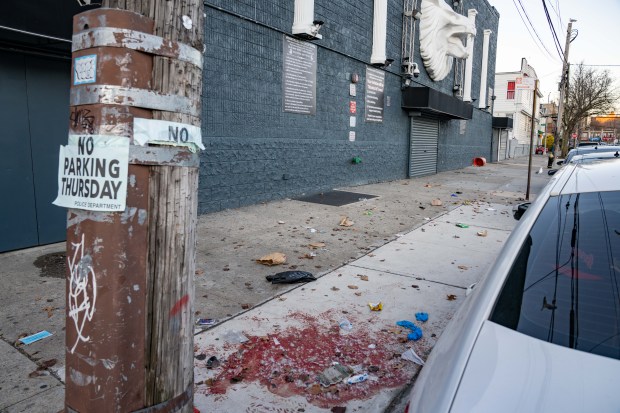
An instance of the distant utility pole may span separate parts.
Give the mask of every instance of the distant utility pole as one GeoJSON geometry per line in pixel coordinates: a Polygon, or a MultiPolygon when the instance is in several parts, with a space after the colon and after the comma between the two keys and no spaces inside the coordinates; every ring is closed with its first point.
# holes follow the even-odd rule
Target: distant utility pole
{"type": "Polygon", "coordinates": [[[57,204],[68,208],[67,237],[68,274],[67,285],[65,413],[113,412],[193,412],[193,315],[199,154],[195,151],[202,147],[200,128],[204,26],[203,0],[102,0],[102,7],[76,15],[73,22],[69,144],[61,147],[57,204]]]}
{"type": "MultiPolygon", "coordinates": [[[[557,124],[557,129],[558,131],[554,145],[555,147],[554,153],[557,153],[557,148],[559,147],[559,143],[562,139],[565,132],[569,133],[571,131],[564,131],[562,121],[565,100],[568,87],[569,77],[569,67],[568,60],[572,31],[572,23],[578,21],[570,18],[567,29],[566,42],[564,52],[562,72],[560,83],[560,93],[558,113],[557,124]]],[[[562,142],[562,156],[566,156],[568,149],[568,135],[562,142]]]]}
{"type": "Polygon", "coordinates": [[[532,162],[533,150],[534,136],[536,128],[535,125],[535,118],[537,103],[538,79],[536,79],[534,84],[533,97],[532,112],[531,123],[529,152],[528,167],[528,173],[526,195],[525,200],[529,201],[530,196],[531,174],[532,162]]]}

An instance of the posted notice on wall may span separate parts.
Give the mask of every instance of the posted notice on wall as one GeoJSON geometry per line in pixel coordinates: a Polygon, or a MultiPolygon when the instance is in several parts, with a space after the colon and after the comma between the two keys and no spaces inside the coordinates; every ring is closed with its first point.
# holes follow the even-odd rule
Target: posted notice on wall
{"type": "Polygon", "coordinates": [[[365,122],[383,122],[384,106],[385,96],[384,92],[385,84],[385,71],[367,67],[366,72],[366,82],[365,105],[365,122]]]}
{"type": "Polygon", "coordinates": [[[283,36],[283,70],[282,79],[283,101],[283,111],[288,112],[312,115],[316,114],[316,84],[317,62],[317,46],[308,42],[301,41],[287,36],[283,36]]]}
{"type": "Polygon", "coordinates": [[[126,205],[129,150],[129,139],[125,137],[98,135],[70,135],[68,145],[60,147],[59,156],[58,185],[58,194],[53,204],[63,207],[97,211],[124,211],[126,205]]]}

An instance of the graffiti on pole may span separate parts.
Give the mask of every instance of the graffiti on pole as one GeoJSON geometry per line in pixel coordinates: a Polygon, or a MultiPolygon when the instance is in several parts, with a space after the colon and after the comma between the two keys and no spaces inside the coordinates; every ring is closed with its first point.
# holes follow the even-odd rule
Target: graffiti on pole
{"type": "Polygon", "coordinates": [[[84,256],[84,233],[79,243],[71,243],[74,249],[72,257],[67,257],[68,264],[70,275],[68,297],[68,314],[74,325],[77,334],[76,339],[70,351],[73,354],[77,346],[80,342],[88,342],[90,337],[83,334],[86,323],[91,321],[94,316],[97,293],[96,276],[92,264],[92,257],[88,254],[84,256]]]}

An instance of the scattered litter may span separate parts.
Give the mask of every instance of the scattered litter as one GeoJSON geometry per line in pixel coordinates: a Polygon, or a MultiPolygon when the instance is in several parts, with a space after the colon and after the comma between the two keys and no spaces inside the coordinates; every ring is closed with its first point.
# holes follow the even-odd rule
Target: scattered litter
{"type": "Polygon", "coordinates": [[[423,334],[421,329],[412,322],[407,320],[403,320],[396,322],[396,325],[410,329],[412,332],[408,334],[407,339],[410,340],[417,340],[421,338],[423,334]]]}
{"type": "Polygon", "coordinates": [[[285,221],[280,221],[282,220],[278,221],[278,224],[285,224],[285,221]]]}
{"type": "Polygon", "coordinates": [[[462,194],[462,191],[455,191],[456,194],[462,194]]]}
{"type": "Polygon", "coordinates": [[[284,301],[288,298],[285,296],[281,296],[277,298],[281,301],[284,301]]]}
{"type": "Polygon", "coordinates": [[[279,340],[275,337],[273,337],[273,341],[276,346],[280,346],[280,344],[279,340]]]}
{"type": "Polygon", "coordinates": [[[469,228],[469,225],[461,223],[457,223],[456,226],[460,228],[469,228]]]}
{"type": "Polygon", "coordinates": [[[424,187],[429,188],[433,187],[432,186],[431,184],[425,184],[424,187]]]}
{"type": "Polygon", "coordinates": [[[463,270],[468,270],[469,268],[467,266],[463,265],[459,265],[458,268],[458,269],[463,270]]]}
{"type": "Polygon", "coordinates": [[[358,286],[354,285],[348,285],[348,288],[351,289],[358,289],[358,286]]]}
{"type": "Polygon", "coordinates": [[[382,302],[374,303],[369,302],[368,305],[369,306],[371,311],[380,311],[383,309],[383,305],[382,302]]]}
{"type": "Polygon", "coordinates": [[[451,194],[451,197],[457,197],[459,196],[455,193],[451,194]]]}
{"type": "Polygon", "coordinates": [[[335,364],[326,369],[320,374],[318,375],[318,379],[321,385],[325,387],[328,387],[334,384],[338,383],[351,376],[353,372],[351,368],[346,366],[336,363],[335,364]]]}
{"type": "Polygon", "coordinates": [[[360,292],[355,292],[354,294],[357,296],[361,296],[363,294],[360,292]]]}
{"type": "Polygon", "coordinates": [[[330,290],[335,291],[339,291],[340,289],[334,286],[330,288],[332,289],[330,290]]]}
{"type": "Polygon", "coordinates": [[[364,212],[364,215],[368,216],[372,216],[373,214],[373,212],[369,210],[368,210],[364,212]]]}
{"type": "Polygon", "coordinates": [[[203,353],[203,354],[196,355],[195,358],[197,360],[201,361],[206,359],[207,358],[206,354],[203,353]]]}
{"type": "Polygon", "coordinates": [[[407,350],[401,355],[401,358],[410,361],[423,366],[425,364],[423,360],[418,356],[412,348],[411,348],[407,350]]]}
{"type": "Polygon", "coordinates": [[[305,227],[312,233],[316,233],[317,231],[316,229],[308,227],[305,227]]]}
{"type": "Polygon", "coordinates": [[[45,330],[44,330],[35,334],[19,339],[20,342],[27,345],[45,338],[52,336],[53,334],[45,330]]]}
{"type": "Polygon", "coordinates": [[[225,341],[238,344],[243,343],[249,340],[244,334],[238,331],[234,330],[228,330],[222,337],[225,341]]]}
{"type": "Polygon", "coordinates": [[[496,211],[496,209],[492,208],[488,207],[490,208],[486,208],[487,211],[496,211]]]}
{"type": "Polygon", "coordinates": [[[321,387],[318,383],[316,383],[309,387],[309,393],[313,395],[317,395],[321,393],[322,392],[321,387]]]}
{"type": "Polygon", "coordinates": [[[340,226],[348,227],[353,226],[354,222],[349,219],[349,218],[345,216],[340,220],[339,225],[340,226]]]}
{"type": "Polygon", "coordinates": [[[211,369],[216,368],[220,366],[220,362],[217,358],[216,356],[212,356],[207,360],[206,365],[207,369],[211,369]]]}
{"type": "Polygon", "coordinates": [[[47,306],[42,309],[43,312],[44,310],[47,314],[47,317],[50,318],[52,317],[53,313],[53,312],[56,308],[52,306],[47,306]]]}
{"type": "Polygon", "coordinates": [[[200,268],[196,270],[195,271],[195,275],[200,275],[204,274],[205,270],[204,272],[204,269],[200,268]]]}
{"type": "Polygon", "coordinates": [[[284,254],[279,252],[275,252],[264,256],[256,260],[257,262],[261,264],[270,266],[279,265],[285,263],[287,258],[284,254]]]}
{"type": "Polygon", "coordinates": [[[452,301],[456,300],[457,296],[453,294],[448,294],[446,298],[448,301],[452,301]]]}
{"type": "Polygon", "coordinates": [[[374,372],[378,372],[380,370],[379,366],[373,365],[372,365],[368,367],[368,371],[374,373],[374,372]]]}
{"type": "Polygon", "coordinates": [[[316,253],[305,253],[304,255],[299,257],[301,259],[314,259],[315,256],[316,258],[316,253]]]}
{"type": "Polygon", "coordinates": [[[359,280],[365,281],[369,281],[369,279],[367,275],[358,274],[357,276],[361,279],[359,280]]]}
{"type": "Polygon", "coordinates": [[[544,173],[543,172],[543,168],[541,166],[538,171],[535,173],[540,174],[544,173]]]}
{"type": "Polygon", "coordinates": [[[425,221],[429,221],[432,219],[428,217],[425,217],[424,219],[425,221]]]}
{"type": "Polygon", "coordinates": [[[241,304],[241,308],[244,309],[248,309],[250,308],[250,304],[244,303],[246,304],[241,304]]]}
{"type": "Polygon", "coordinates": [[[363,382],[367,380],[368,378],[368,374],[366,373],[361,373],[363,374],[358,374],[350,377],[346,379],[346,383],[350,385],[363,382]]]}
{"type": "Polygon", "coordinates": [[[477,232],[477,235],[481,237],[486,237],[488,234],[487,230],[481,230],[477,232]]]}
{"type": "Polygon", "coordinates": [[[443,205],[442,201],[438,199],[434,199],[431,201],[431,205],[434,206],[439,206],[443,205]]]}
{"type": "Polygon", "coordinates": [[[376,344],[371,344],[369,345],[368,346],[369,349],[374,349],[376,348],[376,344]]]}
{"type": "Polygon", "coordinates": [[[265,276],[267,277],[265,278],[273,284],[292,283],[305,282],[314,281],[317,279],[311,273],[304,271],[286,271],[284,272],[277,273],[274,275],[265,276]]]}
{"type": "Polygon", "coordinates": [[[325,243],[321,242],[314,242],[309,244],[308,243],[308,247],[312,249],[316,249],[325,247],[326,245],[325,243]]]}
{"type": "Polygon", "coordinates": [[[417,321],[424,322],[428,321],[429,315],[428,317],[428,313],[424,312],[419,312],[415,314],[415,317],[417,321]]]}
{"type": "Polygon", "coordinates": [[[203,326],[212,326],[216,324],[217,324],[218,320],[217,319],[207,318],[200,318],[196,320],[196,325],[203,326]]]}
{"type": "Polygon", "coordinates": [[[469,285],[466,290],[466,296],[468,296],[472,292],[475,287],[477,283],[472,283],[474,284],[469,285]]]}
{"type": "Polygon", "coordinates": [[[349,319],[344,318],[339,322],[339,326],[341,330],[347,332],[352,331],[353,327],[352,323],[348,320],[349,319]]]}

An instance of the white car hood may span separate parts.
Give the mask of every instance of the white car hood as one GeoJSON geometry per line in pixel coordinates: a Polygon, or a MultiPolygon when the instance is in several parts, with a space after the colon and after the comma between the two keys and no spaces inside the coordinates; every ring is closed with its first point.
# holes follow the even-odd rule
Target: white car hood
{"type": "Polygon", "coordinates": [[[565,413],[576,412],[617,413],[620,408],[620,361],[567,348],[527,336],[489,321],[485,321],[475,344],[450,411],[451,413],[464,412],[561,412],[565,413]]]}

